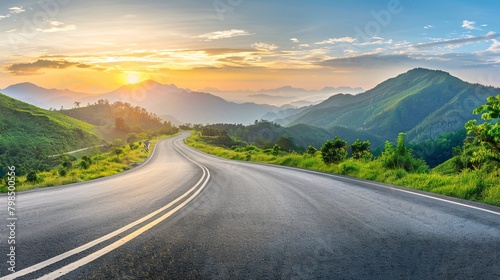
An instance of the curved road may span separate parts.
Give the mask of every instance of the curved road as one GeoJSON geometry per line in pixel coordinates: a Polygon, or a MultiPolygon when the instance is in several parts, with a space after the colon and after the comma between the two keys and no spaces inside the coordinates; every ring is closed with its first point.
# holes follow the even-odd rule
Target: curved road
{"type": "MultiPolygon", "coordinates": [[[[9,234],[6,207],[0,209],[3,221],[1,229],[1,279],[130,279],[429,279],[500,279],[500,208],[431,195],[365,181],[288,168],[222,160],[196,151],[184,145],[182,141],[187,134],[159,142],[150,160],[142,166],[120,175],[85,183],[21,193],[17,195],[17,217],[15,233],[16,274],[8,273],[7,255],[10,249],[6,243],[9,234]]],[[[7,205],[6,196],[1,196],[2,205],[7,205]]]]}

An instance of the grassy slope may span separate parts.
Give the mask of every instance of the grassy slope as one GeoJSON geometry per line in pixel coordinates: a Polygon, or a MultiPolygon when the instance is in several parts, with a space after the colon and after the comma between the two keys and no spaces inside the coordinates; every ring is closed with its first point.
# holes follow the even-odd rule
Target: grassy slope
{"type": "Polygon", "coordinates": [[[411,188],[490,204],[500,206],[500,169],[492,173],[487,173],[483,171],[469,171],[458,174],[448,175],[433,172],[425,174],[410,174],[401,169],[397,170],[390,170],[383,168],[380,162],[376,160],[368,162],[358,161],[360,160],[349,159],[339,164],[327,165],[323,163],[319,152],[314,155],[288,154],[283,154],[276,156],[264,153],[263,151],[258,149],[238,152],[209,145],[202,142],[200,137],[194,134],[185,140],[188,145],[204,152],[227,159],[240,160],[244,160],[295,167],[337,174],[341,174],[364,179],[392,184],[411,188]]]}
{"type": "MultiPolygon", "coordinates": [[[[105,153],[95,152],[90,156],[92,163],[86,170],[80,166],[81,159],[77,159],[73,162],[73,166],[65,176],[60,176],[57,169],[45,172],[37,173],[41,181],[34,183],[27,182],[25,176],[17,177],[19,181],[16,185],[16,190],[21,191],[30,189],[47,187],[63,185],[87,181],[100,178],[118,174],[124,171],[131,169],[133,164],[139,164],[145,161],[150,154],[143,152],[141,146],[135,143],[137,147],[133,149],[128,145],[122,146],[123,153],[117,156],[113,149],[105,153]]],[[[158,141],[165,139],[176,135],[170,135],[168,136],[161,136],[151,140],[151,152],[158,141]]],[[[6,192],[6,185],[0,186],[0,192],[6,192]]]]}
{"type": "Polygon", "coordinates": [[[6,173],[7,165],[12,166],[16,166],[21,173],[25,173],[31,170],[44,170],[50,167],[52,161],[48,159],[50,155],[58,154],[101,144],[103,140],[96,135],[93,131],[94,127],[89,124],[58,113],[42,109],[0,94],[0,160],[3,164],[0,168],[0,177],[6,173]]]}

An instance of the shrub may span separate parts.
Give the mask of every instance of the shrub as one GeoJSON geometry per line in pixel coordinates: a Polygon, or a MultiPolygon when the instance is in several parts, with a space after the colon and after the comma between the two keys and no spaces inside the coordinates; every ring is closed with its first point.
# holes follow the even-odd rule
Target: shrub
{"type": "Polygon", "coordinates": [[[347,142],[343,140],[336,136],[334,140],[333,141],[327,140],[325,144],[322,146],[321,151],[323,161],[327,164],[337,163],[341,161],[346,159],[348,155],[348,153],[346,149],[347,147],[347,142]]]}

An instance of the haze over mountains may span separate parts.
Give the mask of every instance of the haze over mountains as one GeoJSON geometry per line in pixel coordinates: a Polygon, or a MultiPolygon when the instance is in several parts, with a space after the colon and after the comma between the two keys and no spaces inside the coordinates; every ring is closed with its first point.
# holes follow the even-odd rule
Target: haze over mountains
{"type": "MultiPolygon", "coordinates": [[[[93,104],[100,99],[106,99],[112,102],[117,101],[126,102],[143,107],[165,119],[175,124],[186,123],[240,123],[249,124],[271,112],[277,113],[284,108],[297,107],[321,102],[341,90],[353,93],[359,92],[363,89],[339,88],[327,88],[317,91],[310,91],[303,89],[288,87],[267,90],[238,92],[233,95],[232,101],[228,101],[218,96],[208,93],[179,88],[172,84],[168,85],[149,80],[136,84],[128,84],[108,93],[100,94],[79,93],[68,90],[46,89],[30,83],[23,83],[10,86],[1,91],[9,96],[46,109],[73,108],[77,101],[82,107],[89,103],[93,104]],[[282,108],[270,104],[282,105],[287,104],[282,108]]],[[[214,90],[221,95],[228,95],[228,92],[214,90]]]]}
{"type": "MultiPolygon", "coordinates": [[[[306,124],[324,129],[331,133],[358,134],[375,142],[394,140],[399,132],[407,132],[409,141],[417,142],[435,138],[444,133],[454,132],[462,128],[467,120],[481,118],[472,114],[472,110],[485,102],[487,97],[499,93],[500,89],[465,82],[443,71],[417,68],[387,80],[374,88],[359,94],[336,94],[317,104],[297,108],[288,106],[278,107],[264,104],[231,102],[213,94],[182,89],[174,85],[161,84],[151,80],[140,83],[123,86],[114,91],[102,94],[93,94],[76,93],[66,90],[49,90],[27,83],[13,85],[2,91],[7,95],[44,108],[75,107],[75,101],[81,102],[81,106],[103,99],[125,102],[142,107],[164,119],[176,124],[180,121],[187,123],[236,123],[251,124],[256,120],[265,119],[287,126],[306,124]]],[[[309,98],[322,95],[339,89],[327,88],[317,91],[307,91],[290,87],[283,87],[275,90],[249,91],[241,91],[234,95],[233,100],[241,97],[268,100],[290,100],[299,96],[309,98]]],[[[341,88],[347,92],[354,92],[359,89],[341,88]]]]}

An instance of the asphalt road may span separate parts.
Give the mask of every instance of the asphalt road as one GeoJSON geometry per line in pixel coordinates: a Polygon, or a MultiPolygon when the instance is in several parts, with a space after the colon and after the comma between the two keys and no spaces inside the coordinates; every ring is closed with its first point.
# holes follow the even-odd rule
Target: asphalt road
{"type": "MultiPolygon", "coordinates": [[[[500,208],[481,205],[364,181],[288,168],[222,160],[190,149],[182,143],[183,135],[159,143],[152,157],[146,164],[123,174],[86,183],[27,192],[17,194],[17,216],[15,234],[16,268],[18,279],[53,279],[57,277],[61,279],[500,279],[500,208]]],[[[1,206],[0,212],[2,216],[0,257],[1,279],[11,279],[7,262],[10,249],[6,243],[9,235],[6,207],[1,206]]],[[[2,205],[7,205],[7,196],[1,196],[2,205]]]]}

